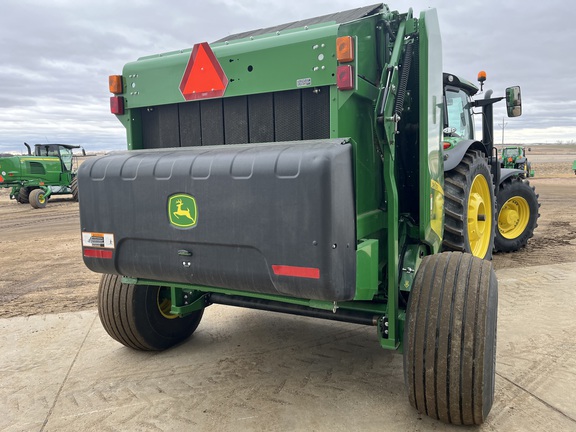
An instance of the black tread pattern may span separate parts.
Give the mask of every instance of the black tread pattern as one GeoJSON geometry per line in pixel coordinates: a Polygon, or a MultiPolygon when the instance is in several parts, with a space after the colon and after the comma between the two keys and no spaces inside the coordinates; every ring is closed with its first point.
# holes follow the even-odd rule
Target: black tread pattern
{"type": "Polygon", "coordinates": [[[478,425],[484,421],[492,405],[494,393],[497,302],[497,282],[491,262],[457,252],[450,252],[425,257],[418,271],[409,300],[405,329],[404,346],[404,372],[411,405],[424,414],[447,423],[462,425],[478,425]]]}
{"type": "Polygon", "coordinates": [[[139,286],[122,283],[122,277],[117,275],[104,274],[101,279],[98,295],[98,310],[100,319],[104,328],[111,337],[122,344],[133,349],[149,351],[166,349],[188,338],[196,329],[202,317],[203,310],[194,313],[183,318],[171,319],[163,318],[157,308],[155,299],[159,288],[152,286],[139,286]],[[153,305],[150,299],[154,300],[153,305]]]}
{"type": "Polygon", "coordinates": [[[79,201],[79,195],[78,186],[78,182],[77,177],[74,177],[71,182],[71,183],[70,187],[73,198],[73,201],[79,201]]]}
{"type": "MultiPolygon", "coordinates": [[[[444,208],[445,212],[445,216],[443,246],[443,251],[458,251],[472,253],[468,238],[467,225],[468,199],[472,182],[476,173],[484,173],[489,186],[492,185],[492,176],[486,160],[481,152],[477,150],[468,150],[460,163],[453,169],[445,173],[445,182],[444,186],[445,198],[444,208]]],[[[492,192],[493,207],[492,229],[494,235],[494,231],[496,224],[496,215],[495,200],[492,192]]],[[[486,254],[483,258],[488,260],[492,258],[493,239],[491,241],[486,254]]]]}
{"type": "Polygon", "coordinates": [[[539,196],[536,192],[535,187],[530,185],[530,181],[519,177],[510,177],[500,184],[499,190],[497,196],[498,214],[496,218],[497,222],[501,205],[514,196],[521,196],[526,200],[530,208],[530,219],[523,233],[514,239],[508,239],[502,236],[496,226],[494,244],[494,250],[497,252],[514,252],[526,247],[529,239],[533,237],[534,231],[538,226],[539,211],[540,207],[539,196]]]}
{"type": "Polygon", "coordinates": [[[30,191],[29,189],[25,187],[21,187],[18,194],[17,198],[17,202],[21,203],[22,204],[28,204],[29,202],[29,197],[30,191]]]}

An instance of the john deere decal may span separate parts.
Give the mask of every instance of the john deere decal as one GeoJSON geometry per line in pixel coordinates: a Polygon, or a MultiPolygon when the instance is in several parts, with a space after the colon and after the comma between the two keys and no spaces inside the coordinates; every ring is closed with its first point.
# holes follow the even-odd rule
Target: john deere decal
{"type": "Polygon", "coordinates": [[[184,228],[190,228],[196,226],[198,213],[195,198],[186,194],[175,194],[169,198],[168,205],[168,215],[171,224],[177,227],[184,228]]]}

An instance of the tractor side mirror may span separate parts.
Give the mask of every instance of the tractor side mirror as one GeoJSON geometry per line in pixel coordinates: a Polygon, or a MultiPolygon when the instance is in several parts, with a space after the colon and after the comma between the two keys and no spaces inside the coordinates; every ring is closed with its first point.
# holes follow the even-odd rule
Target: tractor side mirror
{"type": "Polygon", "coordinates": [[[520,86],[514,86],[506,89],[506,97],[507,113],[508,117],[516,117],[521,116],[522,112],[521,95],[520,86]]]}

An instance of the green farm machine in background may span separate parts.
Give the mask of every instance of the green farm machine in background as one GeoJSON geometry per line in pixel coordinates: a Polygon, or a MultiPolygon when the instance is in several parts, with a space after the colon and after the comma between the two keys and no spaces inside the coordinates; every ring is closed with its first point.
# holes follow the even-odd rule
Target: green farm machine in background
{"type": "MultiPolygon", "coordinates": [[[[145,57],[126,65],[122,75],[110,76],[111,109],[127,130],[128,151],[88,160],[81,165],[78,177],[83,196],[80,209],[84,261],[89,268],[103,274],[99,291],[99,314],[105,330],[120,343],[139,350],[162,350],[182,341],[196,330],[205,308],[215,303],[373,326],[382,347],[403,352],[405,377],[410,403],[420,411],[450,424],[481,424],[493,403],[495,376],[497,280],[490,261],[499,211],[495,198],[503,181],[518,178],[518,171],[502,171],[493,144],[492,105],[504,98],[472,99],[477,87],[442,71],[441,39],[436,11],[397,13],[380,4],[231,36],[214,43],[200,43],[189,49],[145,57]],[[471,108],[482,109],[484,141],[474,139],[471,108]]],[[[511,86],[505,93],[509,116],[521,115],[520,88],[511,86]]],[[[509,225],[521,226],[516,219],[509,208],[509,225]]],[[[524,236],[527,225],[510,236],[524,236]]]]}
{"type": "MultiPolygon", "coordinates": [[[[526,154],[526,148],[523,146],[505,146],[501,151],[500,162],[502,168],[508,168],[521,170],[525,172],[525,176],[529,178],[534,176],[534,172],[532,169],[531,164],[528,160],[526,154]]],[[[527,150],[530,151],[530,148],[527,150]]]]}
{"type": "Polygon", "coordinates": [[[45,207],[49,198],[53,195],[71,194],[74,201],[78,201],[78,188],[76,174],[76,168],[74,163],[75,157],[73,150],[80,149],[85,153],[81,146],[62,144],[35,144],[33,155],[29,145],[25,144],[28,149],[28,155],[21,155],[0,157],[0,188],[10,188],[10,198],[22,204],[29,203],[34,208],[41,208],[45,207]]]}

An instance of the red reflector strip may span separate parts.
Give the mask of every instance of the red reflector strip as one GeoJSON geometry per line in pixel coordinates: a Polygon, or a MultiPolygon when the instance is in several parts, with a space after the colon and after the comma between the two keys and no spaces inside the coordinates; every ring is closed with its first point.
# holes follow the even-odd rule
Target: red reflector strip
{"type": "Polygon", "coordinates": [[[316,279],[320,279],[320,271],[318,268],[300,267],[294,266],[276,265],[272,265],[272,268],[275,275],[280,276],[286,276],[316,279]]]}
{"type": "Polygon", "coordinates": [[[4,182],[4,178],[0,175],[0,183],[4,182]]]}
{"type": "Polygon", "coordinates": [[[111,259],[113,255],[113,251],[109,250],[95,249],[84,249],[84,257],[95,258],[107,259],[111,259]]]}

